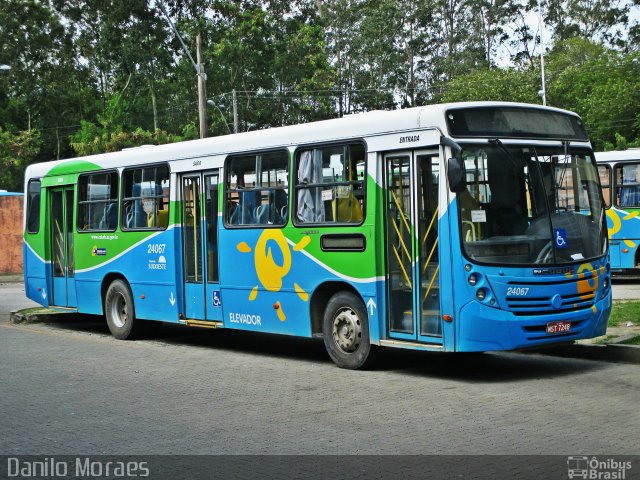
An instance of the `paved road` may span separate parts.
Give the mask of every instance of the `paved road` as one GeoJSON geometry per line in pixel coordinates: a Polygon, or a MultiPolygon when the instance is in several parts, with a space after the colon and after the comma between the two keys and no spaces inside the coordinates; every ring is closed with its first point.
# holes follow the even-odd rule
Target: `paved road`
{"type": "Polygon", "coordinates": [[[612,288],[613,296],[614,300],[636,300],[640,299],[640,280],[614,279],[612,283],[612,288]]]}
{"type": "Polygon", "coordinates": [[[174,327],[163,328],[156,339],[133,342],[117,341],[110,337],[103,319],[92,317],[50,324],[10,325],[7,321],[9,310],[27,306],[18,294],[21,285],[0,285],[0,454],[60,455],[65,454],[538,454],[578,455],[639,453],[640,366],[510,353],[465,356],[400,352],[389,353],[384,369],[366,372],[340,371],[329,360],[320,341],[227,331],[205,331],[174,327]]]}

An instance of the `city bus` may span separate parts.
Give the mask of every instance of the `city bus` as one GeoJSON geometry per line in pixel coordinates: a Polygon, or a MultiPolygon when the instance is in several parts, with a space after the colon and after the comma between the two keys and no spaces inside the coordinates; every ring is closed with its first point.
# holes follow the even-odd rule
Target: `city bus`
{"type": "Polygon", "coordinates": [[[624,151],[595,152],[606,210],[609,241],[611,273],[615,276],[640,277],[640,149],[631,149],[624,151]]]}
{"type": "Polygon", "coordinates": [[[25,176],[24,264],[26,296],[47,307],[105,316],[110,331],[117,339],[135,339],[149,334],[160,321],[195,327],[235,329],[307,337],[322,337],[329,356],[340,368],[368,367],[385,347],[444,352],[480,352],[537,347],[604,335],[611,307],[606,221],[596,162],[583,123],[573,112],[517,103],[474,102],[424,106],[394,111],[375,111],[336,119],[30,165],[25,176]]]}

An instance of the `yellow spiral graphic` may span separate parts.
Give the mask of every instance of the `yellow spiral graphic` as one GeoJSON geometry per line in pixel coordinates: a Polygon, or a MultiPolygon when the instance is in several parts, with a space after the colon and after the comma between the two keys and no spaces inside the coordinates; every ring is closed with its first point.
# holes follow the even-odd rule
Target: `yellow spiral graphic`
{"type": "Polygon", "coordinates": [[[285,236],[280,230],[270,229],[266,229],[260,236],[256,244],[254,252],[254,256],[256,271],[259,280],[266,290],[273,292],[277,292],[282,288],[283,282],[283,278],[289,273],[291,266],[291,253],[285,236]],[[273,258],[272,245],[275,244],[280,250],[283,260],[282,265],[277,264],[273,258]]]}
{"type": "Polygon", "coordinates": [[[608,233],[609,239],[618,232],[620,231],[622,223],[617,213],[612,209],[606,210],[606,215],[611,219],[612,223],[612,228],[608,228],[608,233]]]}
{"type": "Polygon", "coordinates": [[[577,272],[579,280],[577,283],[578,294],[582,300],[587,300],[594,297],[598,287],[598,271],[589,263],[584,263],[578,268],[577,272]],[[592,277],[587,279],[584,270],[591,271],[592,277]],[[594,280],[592,285],[590,280],[594,280]]]}

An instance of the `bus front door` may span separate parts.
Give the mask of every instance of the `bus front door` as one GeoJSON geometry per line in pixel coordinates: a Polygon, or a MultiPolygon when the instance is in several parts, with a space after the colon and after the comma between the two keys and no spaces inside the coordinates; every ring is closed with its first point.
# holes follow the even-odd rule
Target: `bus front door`
{"type": "Polygon", "coordinates": [[[431,150],[391,153],[384,156],[386,219],[386,243],[388,318],[387,328],[389,337],[401,340],[415,341],[442,346],[442,319],[440,305],[440,266],[438,252],[438,196],[439,176],[438,149],[431,150]]]}
{"type": "Polygon", "coordinates": [[[182,230],[185,315],[187,319],[218,321],[222,319],[221,299],[219,284],[218,257],[218,171],[182,175],[181,180],[182,204],[182,230]]]}
{"type": "Polygon", "coordinates": [[[77,306],[77,299],[76,295],[73,245],[74,191],[73,187],[49,189],[49,213],[51,256],[52,295],[50,304],[55,306],[73,308],[77,306]]]}

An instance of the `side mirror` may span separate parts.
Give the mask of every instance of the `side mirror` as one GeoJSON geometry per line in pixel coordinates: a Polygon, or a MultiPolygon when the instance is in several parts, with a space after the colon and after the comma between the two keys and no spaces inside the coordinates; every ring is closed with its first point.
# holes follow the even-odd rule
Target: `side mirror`
{"type": "Polygon", "coordinates": [[[447,176],[450,188],[452,192],[459,193],[466,190],[466,170],[464,162],[460,157],[453,157],[448,159],[447,164],[447,176]]]}

